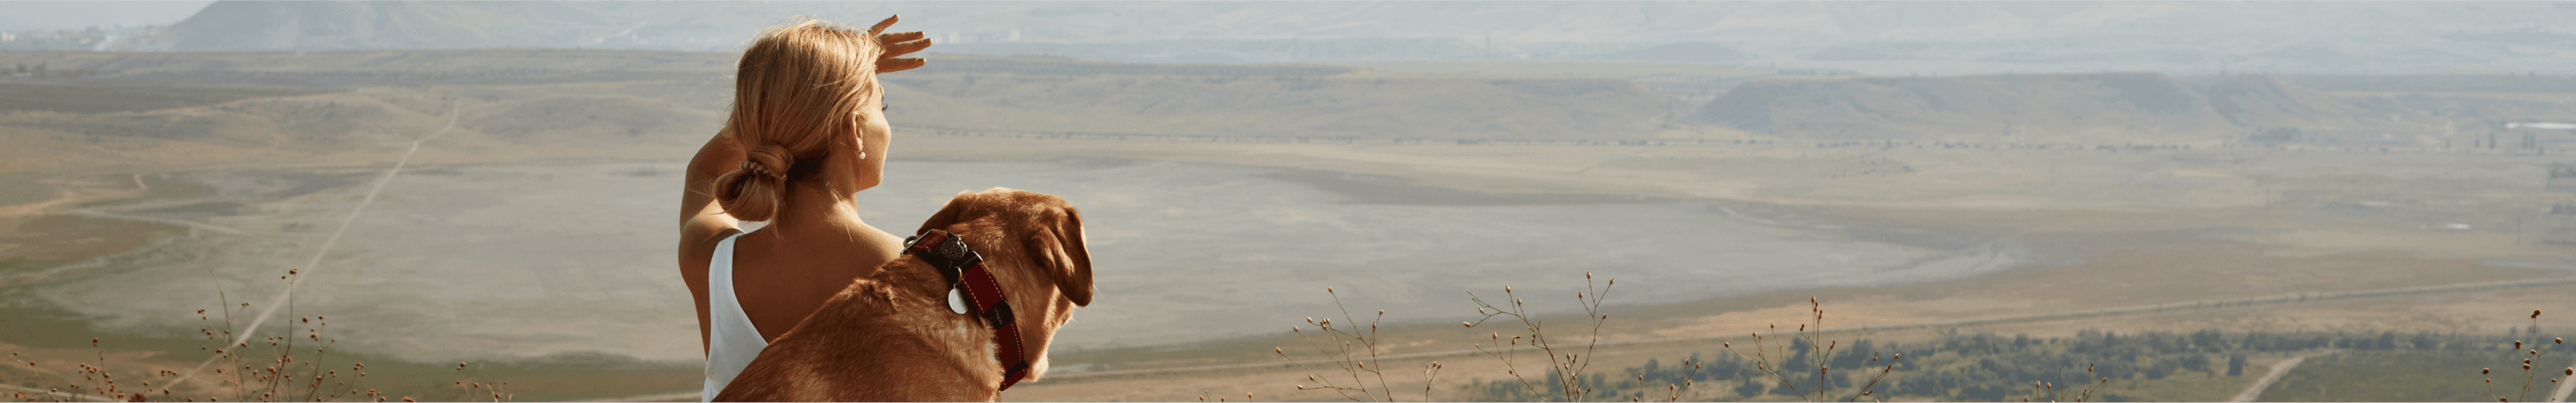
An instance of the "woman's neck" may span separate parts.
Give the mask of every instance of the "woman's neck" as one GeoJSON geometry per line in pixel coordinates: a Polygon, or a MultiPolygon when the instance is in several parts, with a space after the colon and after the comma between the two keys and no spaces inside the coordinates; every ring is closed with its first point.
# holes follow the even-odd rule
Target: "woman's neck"
{"type": "Polygon", "coordinates": [[[771,226],[762,231],[779,231],[776,236],[791,240],[832,242],[836,240],[865,241],[884,232],[868,225],[856,211],[855,206],[849,195],[841,195],[818,181],[799,181],[790,183],[777,215],[772,218],[771,226]]]}

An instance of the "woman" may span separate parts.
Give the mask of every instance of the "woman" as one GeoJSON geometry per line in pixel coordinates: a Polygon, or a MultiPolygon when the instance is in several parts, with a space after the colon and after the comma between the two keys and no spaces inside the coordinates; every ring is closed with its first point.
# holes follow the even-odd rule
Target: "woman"
{"type": "Polygon", "coordinates": [[[685,175],[678,258],[683,277],[693,294],[708,362],[704,396],[711,399],[771,341],[786,332],[856,278],[898,256],[903,238],[868,225],[856,213],[852,194],[880,183],[891,134],[875,74],[911,69],[924,63],[921,59],[896,58],[931,45],[920,32],[881,33],[898,19],[888,18],[863,33],[824,21],[802,18],[765,32],[745,51],[738,67],[735,102],[726,126],[695,155],[685,175]],[[747,234],[738,228],[742,221],[768,221],[770,225],[747,234]]]}

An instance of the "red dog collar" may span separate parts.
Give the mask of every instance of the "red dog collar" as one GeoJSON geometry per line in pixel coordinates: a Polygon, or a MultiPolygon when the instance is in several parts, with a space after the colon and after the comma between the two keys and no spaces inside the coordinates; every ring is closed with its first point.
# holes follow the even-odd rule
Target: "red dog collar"
{"type": "Polygon", "coordinates": [[[906,241],[905,254],[917,256],[937,268],[952,283],[951,296],[962,294],[966,306],[994,328],[997,358],[1006,370],[999,389],[1004,391],[1027,376],[1030,365],[1013,310],[1004,296],[998,283],[986,266],[981,256],[964,243],[962,238],[943,230],[931,229],[906,241]]]}

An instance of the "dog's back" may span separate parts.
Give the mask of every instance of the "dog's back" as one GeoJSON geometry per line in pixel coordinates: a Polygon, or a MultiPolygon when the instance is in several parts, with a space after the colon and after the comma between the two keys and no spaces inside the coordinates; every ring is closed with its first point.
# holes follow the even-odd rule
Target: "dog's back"
{"type": "MultiPolygon", "coordinates": [[[[1003,383],[1003,366],[996,356],[995,329],[973,315],[952,313],[945,300],[953,282],[923,257],[906,254],[861,277],[767,347],[716,399],[725,401],[995,401],[1003,383]]],[[[939,229],[961,236],[984,260],[1014,311],[1033,366],[1028,379],[1035,380],[1044,370],[1046,345],[1075,307],[1089,304],[1092,294],[1090,266],[1078,212],[1055,196],[998,188],[979,193],[963,192],[923,225],[923,229],[939,229]]]]}

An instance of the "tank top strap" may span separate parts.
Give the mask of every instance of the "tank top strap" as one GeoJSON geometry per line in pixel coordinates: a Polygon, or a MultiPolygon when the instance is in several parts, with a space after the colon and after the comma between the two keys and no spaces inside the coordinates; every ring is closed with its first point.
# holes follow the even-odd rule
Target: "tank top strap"
{"type": "Polygon", "coordinates": [[[702,401],[711,401],[766,347],[766,342],[739,303],[733,274],[736,240],[746,233],[738,233],[723,240],[716,246],[708,269],[709,305],[709,347],[705,371],[706,375],[702,401]]]}

